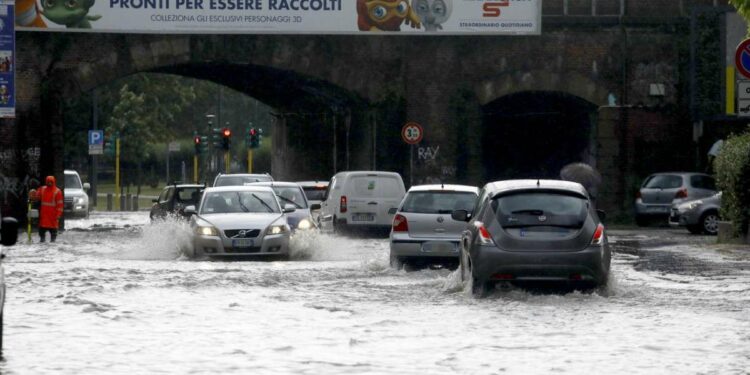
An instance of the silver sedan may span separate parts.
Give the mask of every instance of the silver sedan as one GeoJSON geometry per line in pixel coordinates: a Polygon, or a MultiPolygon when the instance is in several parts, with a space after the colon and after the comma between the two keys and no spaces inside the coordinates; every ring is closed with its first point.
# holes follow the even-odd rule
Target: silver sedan
{"type": "Polygon", "coordinates": [[[193,232],[193,255],[214,257],[229,256],[279,256],[289,258],[289,248],[290,228],[285,213],[295,212],[294,206],[288,205],[282,208],[271,187],[232,186],[206,189],[198,209],[192,206],[186,208],[185,212],[191,214],[190,226],[193,232]]]}

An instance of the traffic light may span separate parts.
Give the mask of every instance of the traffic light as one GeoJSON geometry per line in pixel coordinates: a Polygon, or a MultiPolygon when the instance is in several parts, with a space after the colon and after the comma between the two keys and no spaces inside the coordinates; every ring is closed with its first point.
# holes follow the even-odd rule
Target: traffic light
{"type": "Polygon", "coordinates": [[[216,149],[220,147],[221,147],[222,139],[222,129],[220,128],[213,128],[212,131],[211,138],[212,144],[215,148],[216,149]]]}
{"type": "Polygon", "coordinates": [[[221,132],[222,139],[221,140],[221,145],[222,149],[226,151],[230,149],[231,141],[231,130],[228,128],[223,128],[221,132]]]}
{"type": "Polygon", "coordinates": [[[194,138],[195,154],[201,154],[202,152],[202,137],[198,135],[195,135],[194,138]]]}
{"type": "Polygon", "coordinates": [[[118,137],[119,139],[119,132],[115,132],[114,134],[107,136],[105,136],[105,141],[103,146],[105,154],[112,156],[114,156],[116,152],[116,141],[118,137]]]}
{"type": "Polygon", "coordinates": [[[260,129],[254,128],[250,128],[248,132],[248,138],[247,140],[248,148],[254,149],[260,147],[261,142],[262,138],[262,130],[260,129]]]}

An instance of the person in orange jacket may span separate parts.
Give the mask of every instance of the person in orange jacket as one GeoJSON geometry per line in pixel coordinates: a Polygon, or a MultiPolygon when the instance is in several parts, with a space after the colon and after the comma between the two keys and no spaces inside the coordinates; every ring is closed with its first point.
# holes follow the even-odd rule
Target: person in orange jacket
{"type": "Polygon", "coordinates": [[[39,230],[41,242],[45,242],[45,235],[48,230],[50,233],[51,242],[55,242],[57,236],[59,225],[59,220],[63,214],[63,193],[56,185],[56,181],[54,176],[47,176],[45,186],[41,187],[38,192],[38,196],[40,201],[39,230]]]}

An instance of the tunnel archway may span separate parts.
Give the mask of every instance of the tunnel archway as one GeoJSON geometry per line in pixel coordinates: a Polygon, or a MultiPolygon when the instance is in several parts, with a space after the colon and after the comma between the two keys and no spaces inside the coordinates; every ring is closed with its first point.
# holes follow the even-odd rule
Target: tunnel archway
{"type": "Polygon", "coordinates": [[[591,163],[594,161],[593,142],[597,106],[579,97],[561,92],[539,91],[527,91],[511,94],[501,97],[483,106],[482,158],[486,181],[521,178],[558,178],[560,169],[568,163],[580,161],[591,163]]]}

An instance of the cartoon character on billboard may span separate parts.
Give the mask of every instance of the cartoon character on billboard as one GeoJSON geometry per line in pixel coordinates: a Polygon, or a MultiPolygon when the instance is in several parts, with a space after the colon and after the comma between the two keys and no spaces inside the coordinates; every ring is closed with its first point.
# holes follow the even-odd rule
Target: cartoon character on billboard
{"type": "Polygon", "coordinates": [[[452,0],[412,0],[411,6],[416,12],[425,28],[425,31],[431,32],[435,32],[442,29],[442,24],[446,22],[450,17],[452,12],[453,2],[452,0]]]}
{"type": "Polygon", "coordinates": [[[89,16],[88,13],[91,7],[95,4],[95,0],[43,0],[43,7],[42,14],[53,23],[66,26],[67,28],[92,29],[90,21],[95,21],[101,18],[101,15],[89,16]]]}
{"type": "Polygon", "coordinates": [[[357,0],[358,26],[360,31],[400,31],[400,27],[402,23],[409,25],[413,28],[420,28],[420,21],[413,9],[406,0],[357,0]]]}
{"type": "Polygon", "coordinates": [[[16,0],[16,6],[15,13],[16,25],[24,27],[35,27],[44,28],[47,26],[41,16],[36,0],[16,0]]]}
{"type": "Polygon", "coordinates": [[[5,105],[9,104],[10,100],[10,96],[8,88],[5,84],[1,85],[0,86],[0,104],[5,105]]]}

